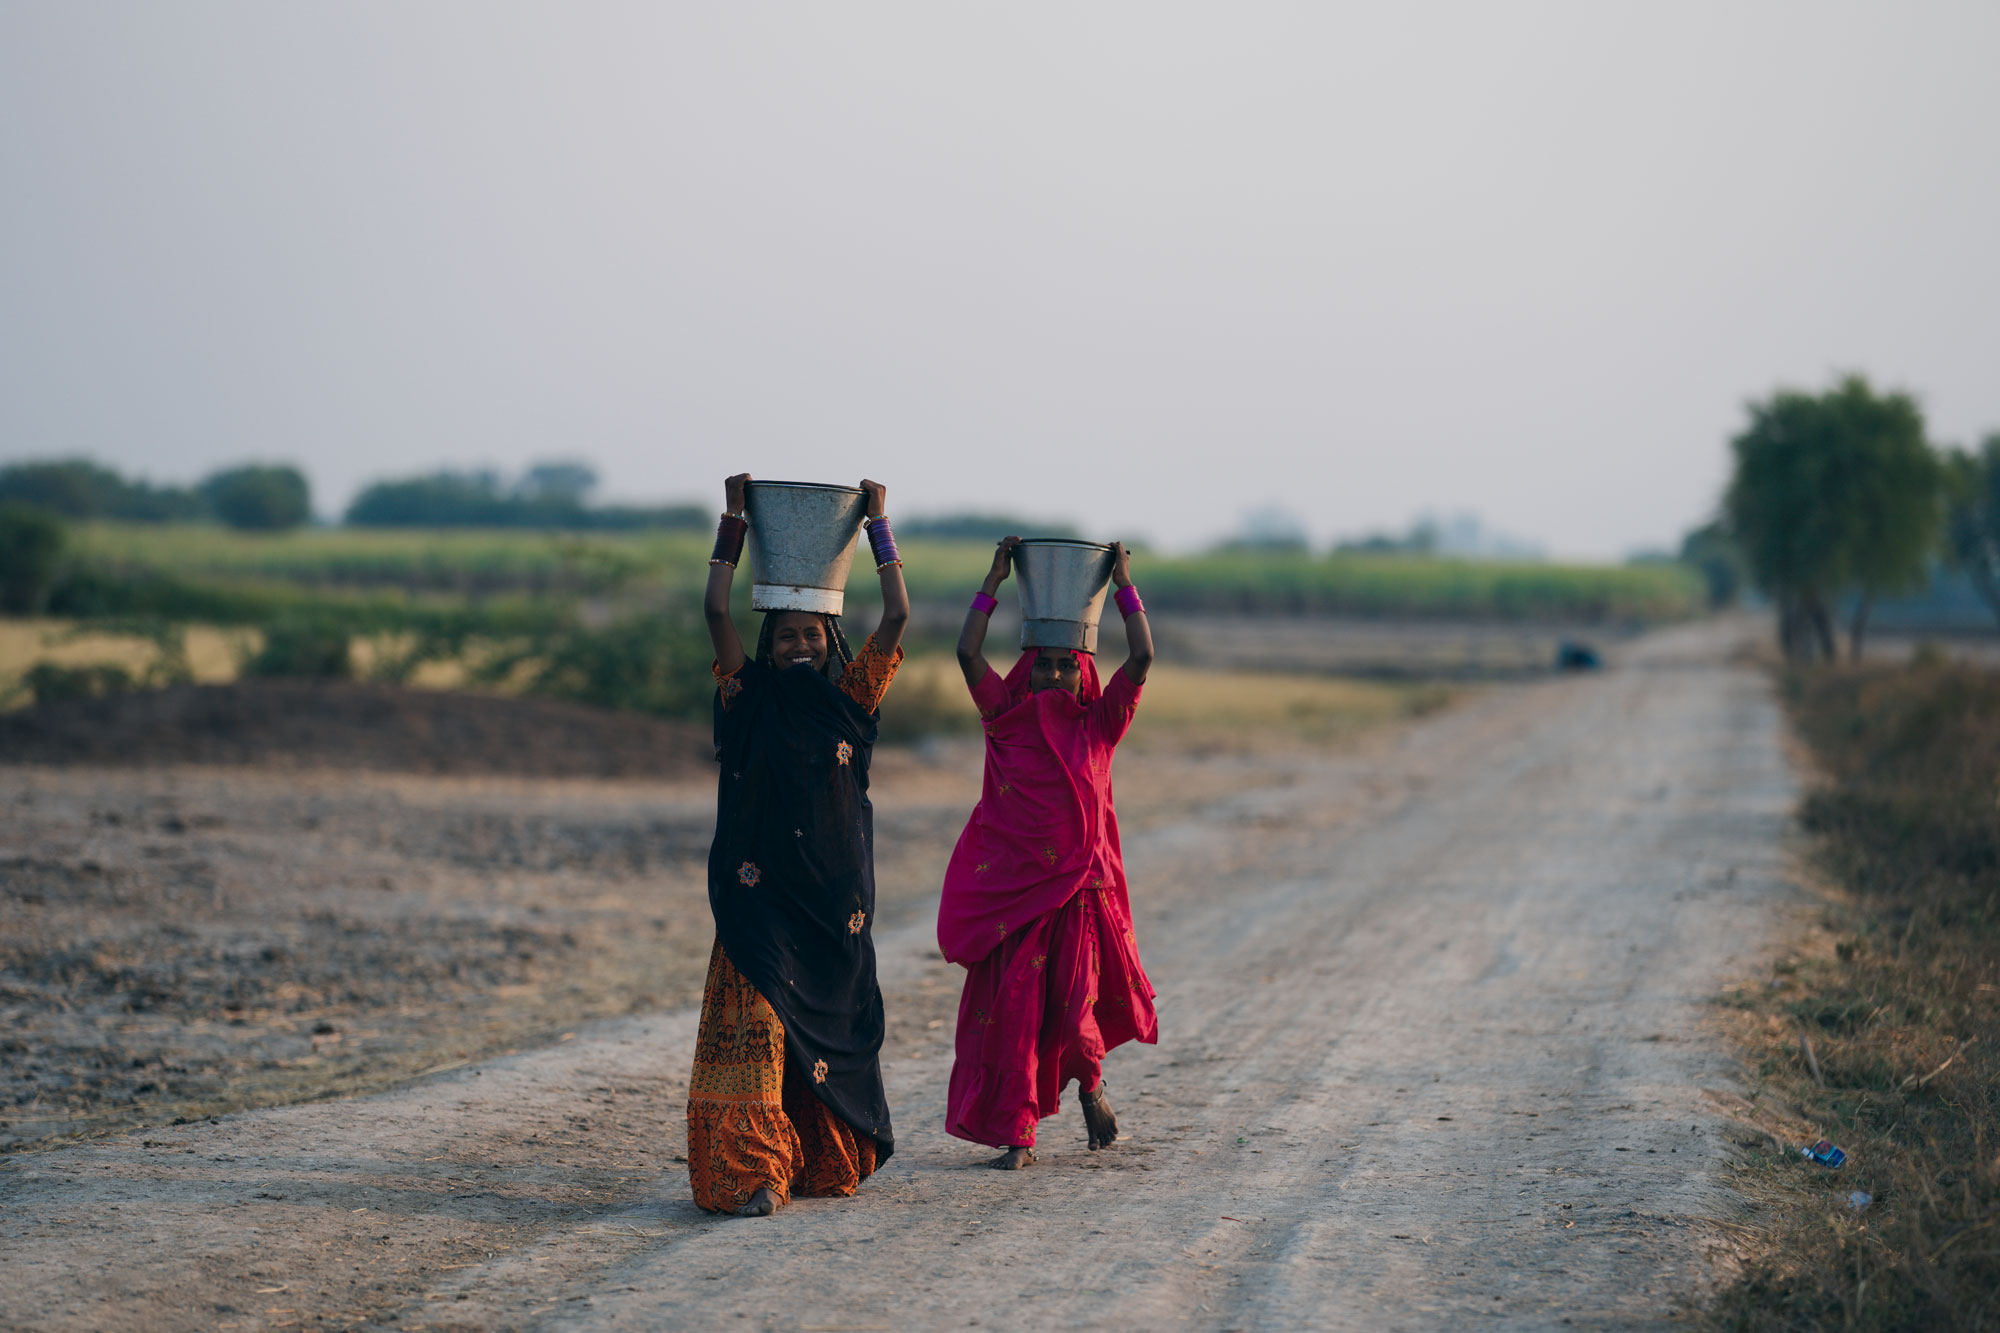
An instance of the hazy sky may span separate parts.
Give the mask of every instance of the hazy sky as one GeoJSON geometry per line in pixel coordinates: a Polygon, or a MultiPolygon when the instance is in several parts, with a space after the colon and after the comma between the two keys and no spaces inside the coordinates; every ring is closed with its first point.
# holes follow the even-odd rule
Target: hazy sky
{"type": "Polygon", "coordinates": [[[1460,508],[1565,555],[1604,556],[1671,541],[1713,505],[1745,398],[1854,367],[1920,394],[1937,438],[1966,441],[2000,422],[2000,3],[1897,3],[1099,4],[219,3],[0,0],[0,460],[81,452],[170,481],[251,456],[300,461],[329,513],[369,478],[430,468],[583,456],[618,499],[718,498],[723,474],[889,483],[893,512],[998,505],[1073,516],[1094,533],[1192,546],[1268,502],[1298,509],[1321,539],[1460,508]]]}

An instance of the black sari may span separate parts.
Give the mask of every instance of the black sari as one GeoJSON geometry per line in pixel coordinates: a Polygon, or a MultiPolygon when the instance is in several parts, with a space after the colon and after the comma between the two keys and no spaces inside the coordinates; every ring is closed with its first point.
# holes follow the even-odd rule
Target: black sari
{"type": "Polygon", "coordinates": [[[721,766],[717,826],[709,860],[709,896],[719,939],[729,960],[775,1010],[785,1029],[787,1055],[832,1113],[878,1144],[878,1160],[886,1160],[894,1146],[879,1061],[885,1021],[873,945],[872,809],[867,794],[869,761],[877,732],[876,718],[818,672],[804,666],[779,669],[752,659],[732,678],[729,705],[715,704],[715,734],[721,766]]]}

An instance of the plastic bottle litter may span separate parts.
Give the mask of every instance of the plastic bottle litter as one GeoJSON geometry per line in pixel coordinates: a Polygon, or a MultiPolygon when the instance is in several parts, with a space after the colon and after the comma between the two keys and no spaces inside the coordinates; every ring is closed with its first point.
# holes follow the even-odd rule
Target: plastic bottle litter
{"type": "Polygon", "coordinates": [[[1826,1139],[1821,1139],[1809,1147],[1804,1147],[1799,1150],[1803,1156],[1830,1169],[1838,1169],[1846,1160],[1846,1153],[1826,1139]]]}
{"type": "Polygon", "coordinates": [[[1847,1196],[1848,1207],[1858,1212],[1866,1208],[1872,1201],[1872,1195],[1864,1191],[1855,1190],[1847,1196]]]}

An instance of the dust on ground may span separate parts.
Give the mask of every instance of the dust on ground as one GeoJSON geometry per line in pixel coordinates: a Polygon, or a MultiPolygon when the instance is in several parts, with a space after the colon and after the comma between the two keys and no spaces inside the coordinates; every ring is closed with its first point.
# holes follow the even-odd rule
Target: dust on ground
{"type": "MultiPolygon", "coordinates": [[[[410,1077],[548,1041],[589,1019],[686,1006],[698,1000],[712,935],[704,872],[714,810],[714,766],[705,727],[560,704],[330,683],[249,682],[67,701],[0,718],[42,763],[0,765],[0,1150],[51,1138],[379,1089],[410,1077]],[[577,769],[646,776],[578,778],[577,769]]],[[[949,851],[979,790],[976,740],[935,740],[916,747],[881,747],[875,761],[880,922],[891,927],[939,884],[949,851]]],[[[1168,681],[1161,758],[1125,781],[1128,822],[1170,818],[1239,785],[1281,779],[1256,761],[1260,731],[1238,729],[1233,759],[1202,739],[1190,760],[1172,718],[1242,684],[1168,681]]],[[[1397,696],[1327,681],[1278,682],[1272,717],[1311,703],[1310,720],[1350,735],[1397,716],[1397,696]]]]}
{"type": "Polygon", "coordinates": [[[0,715],[0,754],[11,764],[135,766],[187,763],[449,774],[690,778],[703,771],[713,754],[708,728],[684,721],[625,714],[554,700],[402,688],[337,680],[271,679],[212,684],[183,684],[52,702],[0,715]]]}
{"type": "MultiPolygon", "coordinates": [[[[324,857],[394,856],[436,878],[412,889],[325,884],[343,912],[409,899],[411,927],[484,915],[571,930],[604,909],[603,947],[578,945],[566,974],[631,966],[685,979],[653,1007],[382,1093],[109,1135],[0,1160],[10,1272],[0,1322],[32,1328],[591,1328],[975,1325],[1174,1326],[1649,1326],[1673,1321],[1709,1280],[1721,1230],[1748,1207],[1728,1186],[1730,1059],[1707,1018],[1706,998],[1755,962],[1789,895],[1781,838],[1792,790],[1769,692],[1726,627],[1700,626],[1633,642],[1603,674],[1487,690],[1453,707],[1320,749],[1126,755],[1117,771],[1140,943],[1161,996],[1162,1044],[1114,1052],[1106,1073],[1125,1136],[1111,1151],[1087,1154],[1073,1109],[1043,1126],[1043,1164],[1010,1177],[981,1169],[987,1150],[945,1137],[939,1125],[959,978],[931,942],[936,877],[977,783],[976,748],[884,754],[876,795],[884,909],[877,945],[890,1022],[883,1066],[898,1124],[898,1155],[851,1201],[801,1201],[762,1222],[704,1216],[686,1196],[682,1116],[706,923],[697,880],[661,861],[636,874],[452,859],[524,818],[612,824],[706,814],[708,790],[433,779],[325,777],[354,798],[349,834],[324,857]],[[616,938],[655,913],[593,903],[641,892],[684,901],[684,951],[616,938]]],[[[83,858],[88,808],[174,794],[180,821],[245,805],[259,775],[209,771],[211,810],[195,770],[107,775],[35,769],[19,780],[47,783],[83,858]]],[[[287,866],[309,843],[276,826],[261,854],[246,837],[245,865],[287,866]]],[[[163,832],[116,826],[136,865],[163,832]]]]}

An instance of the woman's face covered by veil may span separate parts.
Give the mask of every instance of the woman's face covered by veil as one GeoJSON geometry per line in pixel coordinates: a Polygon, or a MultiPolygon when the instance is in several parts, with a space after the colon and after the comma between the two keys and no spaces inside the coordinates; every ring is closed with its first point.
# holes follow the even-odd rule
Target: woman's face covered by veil
{"type": "Polygon", "coordinates": [[[1030,691],[1037,693],[1054,688],[1077,698],[1081,687],[1082,673],[1077,653],[1071,649],[1051,647],[1044,647],[1039,650],[1031,668],[1030,679],[1030,691]]]}

